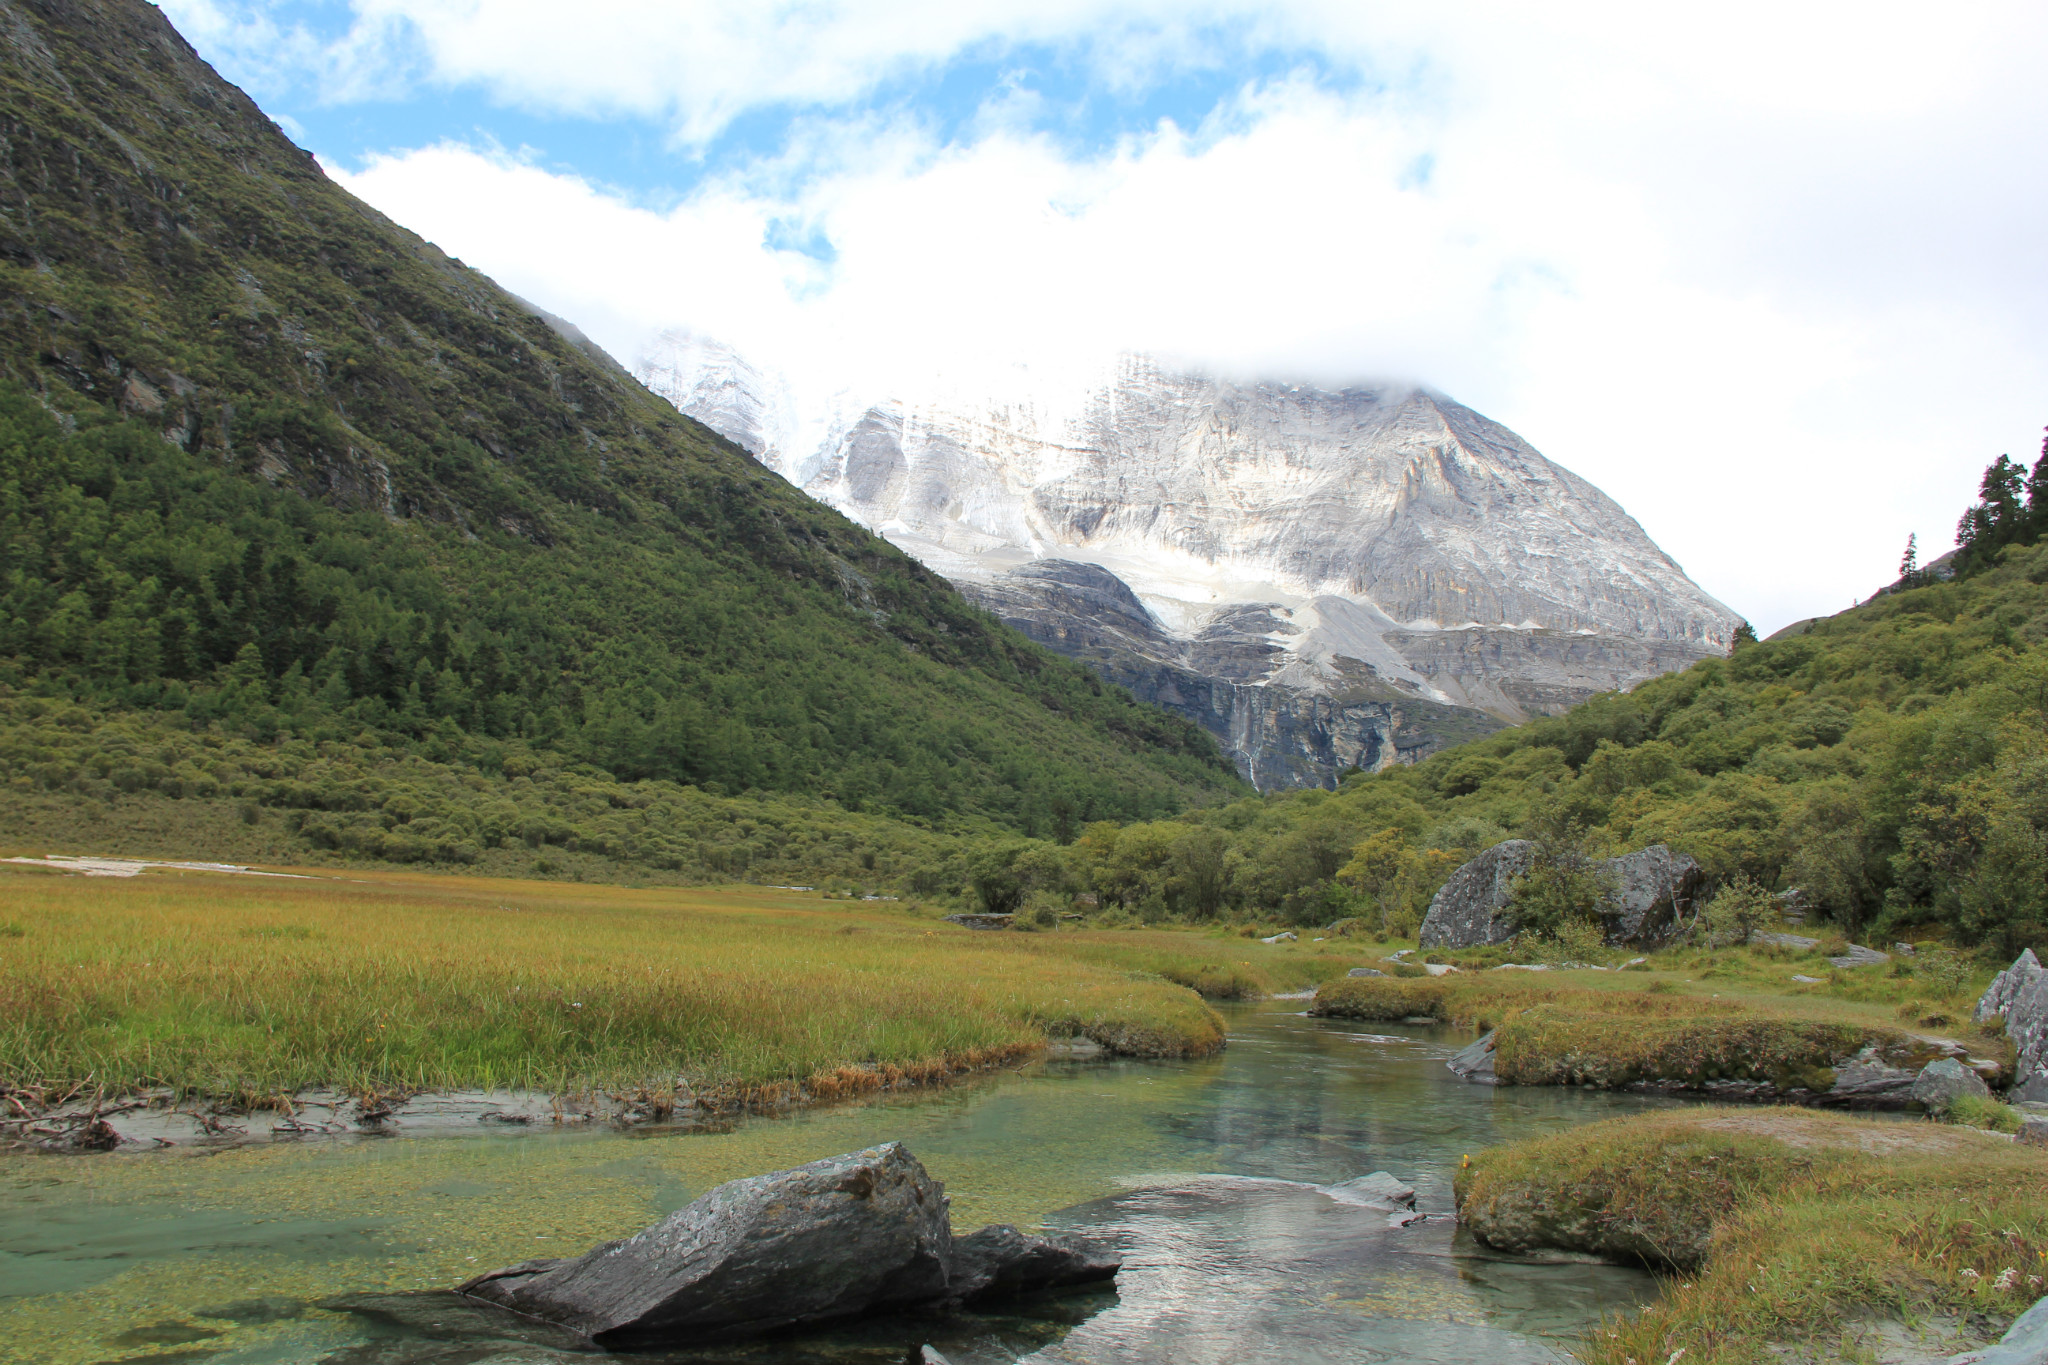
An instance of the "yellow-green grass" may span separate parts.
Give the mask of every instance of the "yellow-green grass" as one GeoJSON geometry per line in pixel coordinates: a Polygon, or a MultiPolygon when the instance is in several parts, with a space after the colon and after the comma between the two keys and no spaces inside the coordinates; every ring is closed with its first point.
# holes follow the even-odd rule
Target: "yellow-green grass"
{"type": "MultiPolygon", "coordinates": [[[[1752,990],[1724,993],[1678,988],[1669,978],[1610,972],[1488,972],[1425,978],[1356,978],[1333,981],[1321,989],[1312,1010],[1320,1015],[1368,1020],[1428,1017],[1481,1030],[1495,1029],[1495,1074],[1509,1084],[1621,1087],[1642,1081],[1694,1085],[1712,1081],[1770,1082],[1781,1092],[1828,1089],[1834,1062],[1872,1045],[1893,1065],[1916,1066],[1943,1054],[1924,1038],[1901,1028],[1882,1004],[1752,990]]],[[[1981,1053],[1996,1056],[2010,1045],[1972,1032],[1964,1034],[1981,1053]]]]}
{"type": "Polygon", "coordinates": [[[1971,1129],[1781,1109],[1691,1109],[1630,1116],[1475,1155],[1456,1183],[1460,1217],[1477,1235],[1509,1248],[1556,1246],[1660,1264],[1675,1272],[1661,1299],[1636,1317],[1613,1320],[1588,1337],[1580,1356],[1589,1365],[1666,1361],[1680,1351],[1689,1365],[1774,1361],[1771,1345],[1811,1346],[1878,1317],[1913,1322],[1930,1314],[2013,1315],[2041,1296],[2048,1273],[2048,1153],[1971,1129]]]}
{"type": "Polygon", "coordinates": [[[312,1085],[358,1092],[443,1088],[618,1089],[686,1084],[701,1097],[844,1092],[881,1078],[928,1078],[1017,1055],[1055,1035],[1085,1035],[1128,1055],[1195,1056],[1222,1046],[1222,1022],[1194,992],[1120,961],[1151,947],[1089,946],[1089,936],[977,933],[894,909],[759,890],[636,889],[391,873],[305,879],[154,873],[123,881],[10,870],[0,874],[0,919],[22,930],[0,937],[0,1085],[121,1092],[153,1087],[256,1101],[312,1085]]]}

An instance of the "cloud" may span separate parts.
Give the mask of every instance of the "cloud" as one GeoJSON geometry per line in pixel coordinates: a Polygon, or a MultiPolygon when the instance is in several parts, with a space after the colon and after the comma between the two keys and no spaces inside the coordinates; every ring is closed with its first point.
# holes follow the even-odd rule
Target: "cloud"
{"type": "Polygon", "coordinates": [[[2027,457],[2048,414],[2048,260],[2033,242],[2048,199],[2036,149],[2048,127],[2048,94],[2031,75],[2048,17],[2021,5],[1929,15],[1922,8],[1731,6],[1687,14],[1632,5],[1153,6],[1125,4],[585,6],[570,25],[552,5],[359,0],[351,43],[405,27],[418,80],[481,85],[524,107],[663,118],[687,141],[767,105],[807,106],[776,155],[712,173],[665,212],[495,150],[446,143],[372,160],[342,179],[374,204],[631,356],[655,330],[682,325],[720,337],[814,391],[982,382],[1136,346],[1238,371],[1305,379],[1416,378],[1474,404],[1615,495],[1706,586],[1765,627],[1846,605],[1885,578],[1908,532],[1943,543],[1983,464],[2003,450],[2027,457]],[[1242,79],[1202,122],[1151,126],[1081,152],[1045,133],[1039,94],[1011,85],[957,138],[881,96],[908,73],[1026,42],[1063,45],[1104,84],[1140,85],[1257,50],[1318,53],[1293,76],[1242,79]]]}

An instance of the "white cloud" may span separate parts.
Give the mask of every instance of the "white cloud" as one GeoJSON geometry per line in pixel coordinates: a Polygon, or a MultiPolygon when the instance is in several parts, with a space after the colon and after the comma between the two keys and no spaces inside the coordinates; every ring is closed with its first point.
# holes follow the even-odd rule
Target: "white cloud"
{"type": "MultiPolygon", "coordinates": [[[[1099,156],[1076,157],[996,103],[968,142],[936,146],[914,118],[838,112],[804,122],[787,160],[706,181],[675,209],[656,213],[504,155],[444,144],[374,161],[344,181],[371,202],[631,357],[653,330],[681,324],[718,336],[808,386],[915,387],[935,373],[971,375],[1137,347],[1296,378],[1414,377],[1474,404],[1615,495],[1703,584],[1764,627],[1843,606],[1884,579],[1909,531],[1943,545],[1985,462],[2003,450],[2030,459],[2048,408],[2048,258],[2036,244],[2048,197],[2038,149],[2048,128],[2048,96],[2036,78],[2048,17],[2031,7],[1925,8],[1738,6],[1685,12],[1630,6],[1291,6],[1287,13],[1123,4],[946,5],[586,6],[566,25],[559,7],[407,0],[428,71],[537,107],[660,115],[692,138],[761,103],[847,101],[979,43],[1074,40],[1129,81],[1162,63],[1208,59],[1218,22],[1322,49],[1331,64],[1402,75],[1343,95],[1303,80],[1248,86],[1201,130],[1164,127],[1099,156]],[[821,233],[837,253],[831,266],[765,244],[774,225],[821,233]]],[[[397,23],[395,3],[362,0],[363,32],[397,23]]]]}

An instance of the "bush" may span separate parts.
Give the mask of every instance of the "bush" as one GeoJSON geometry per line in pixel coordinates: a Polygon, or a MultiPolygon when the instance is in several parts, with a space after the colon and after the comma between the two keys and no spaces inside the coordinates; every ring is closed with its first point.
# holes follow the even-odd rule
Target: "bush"
{"type": "Polygon", "coordinates": [[[1744,873],[1738,872],[1717,891],[1705,910],[1705,927],[1708,946],[1728,947],[1747,944],[1753,934],[1777,919],[1777,903],[1773,894],[1744,873]]]}

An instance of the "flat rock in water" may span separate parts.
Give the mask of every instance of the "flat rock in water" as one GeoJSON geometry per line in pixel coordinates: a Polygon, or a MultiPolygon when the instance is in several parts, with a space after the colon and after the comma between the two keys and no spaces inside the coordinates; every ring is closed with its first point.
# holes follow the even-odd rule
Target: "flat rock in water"
{"type": "Polygon", "coordinates": [[[1989,1098],[1990,1088],[1976,1072],[1954,1058],[1946,1057],[1930,1062],[1924,1066],[1908,1091],[1908,1098],[1924,1107],[1931,1113],[1944,1113],[1958,1096],[1969,1095],[1989,1098]]]}
{"type": "Polygon", "coordinates": [[[458,1292],[566,1328],[608,1349],[676,1340],[744,1336],[946,1298],[952,1239],[943,1189],[899,1143],[888,1144],[720,1186],[636,1236],[598,1247],[575,1259],[527,1262],[476,1277],[458,1292]]]}
{"type": "Polygon", "coordinates": [[[1346,1181],[1317,1187],[1327,1196],[1340,1202],[1391,1212],[1414,1209],[1416,1195],[1414,1188],[1387,1172],[1380,1171],[1346,1181]]]}
{"type": "Polygon", "coordinates": [[[1121,1254],[1100,1242],[1074,1234],[1026,1234],[1009,1225],[992,1225],[953,1240],[948,1295],[972,1306],[1035,1292],[1112,1279],[1122,1266],[1121,1254]]]}
{"type": "Polygon", "coordinates": [[[1836,968],[1849,969],[1882,964],[1891,960],[1888,954],[1863,946],[1851,944],[1845,954],[1828,958],[1829,962],[1836,968]]]}
{"type": "Polygon", "coordinates": [[[1462,1080],[1485,1084],[1497,1084],[1495,1068],[1495,1032],[1490,1031],[1446,1061],[1447,1067],[1462,1080]]]}

